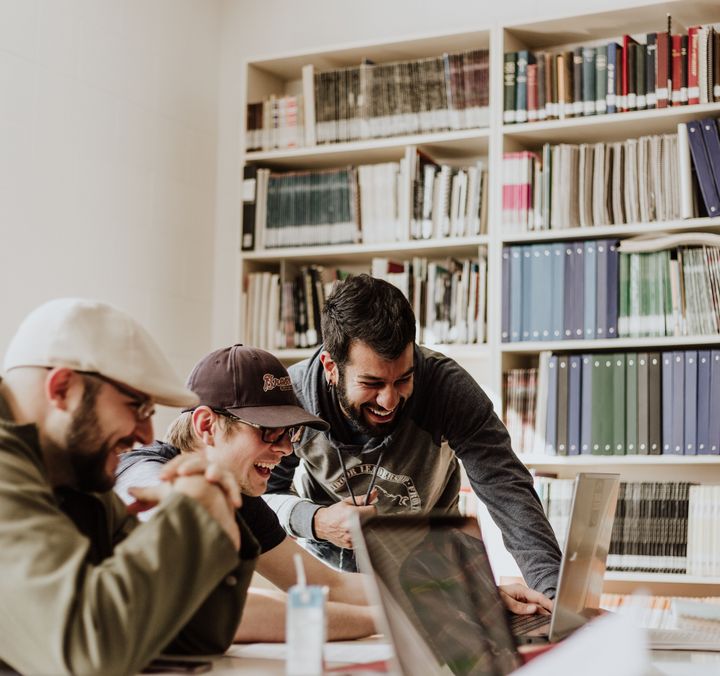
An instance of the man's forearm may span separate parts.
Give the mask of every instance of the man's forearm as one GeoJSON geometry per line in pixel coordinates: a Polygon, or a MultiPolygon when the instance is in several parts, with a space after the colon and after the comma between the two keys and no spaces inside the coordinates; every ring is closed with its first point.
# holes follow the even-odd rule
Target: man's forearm
{"type": "MultiPolygon", "coordinates": [[[[235,635],[235,642],[249,643],[254,642],[285,642],[286,596],[282,591],[250,589],[242,618],[235,635]]],[[[375,632],[375,625],[371,607],[328,601],[327,609],[328,640],[347,640],[365,637],[375,632]]]]}
{"type": "Polygon", "coordinates": [[[314,514],[321,506],[290,493],[283,494],[279,493],[273,494],[266,493],[262,496],[265,501],[276,514],[283,528],[290,534],[294,536],[309,539],[315,539],[312,526],[314,514]]]}
{"type": "Polygon", "coordinates": [[[347,572],[341,573],[333,571],[334,575],[332,583],[329,586],[329,600],[344,603],[356,605],[367,605],[367,599],[364,590],[364,576],[359,573],[351,573],[347,572]]]}

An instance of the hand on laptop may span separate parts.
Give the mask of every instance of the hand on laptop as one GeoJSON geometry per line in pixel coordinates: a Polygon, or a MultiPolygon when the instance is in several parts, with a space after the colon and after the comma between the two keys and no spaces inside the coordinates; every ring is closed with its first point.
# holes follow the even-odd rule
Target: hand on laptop
{"type": "Polygon", "coordinates": [[[337,546],[345,548],[352,548],[353,546],[350,530],[351,517],[354,513],[358,513],[362,520],[362,516],[373,516],[376,512],[376,508],[371,504],[377,499],[377,490],[373,489],[370,494],[366,506],[364,497],[357,497],[358,505],[353,504],[353,498],[347,498],[328,507],[322,507],[315,512],[313,519],[313,529],[317,538],[328,541],[337,546]]]}
{"type": "Polygon", "coordinates": [[[538,613],[543,614],[548,614],[552,611],[553,605],[552,601],[541,593],[531,589],[521,584],[499,585],[500,596],[507,608],[512,612],[519,615],[526,615],[538,613]]]}

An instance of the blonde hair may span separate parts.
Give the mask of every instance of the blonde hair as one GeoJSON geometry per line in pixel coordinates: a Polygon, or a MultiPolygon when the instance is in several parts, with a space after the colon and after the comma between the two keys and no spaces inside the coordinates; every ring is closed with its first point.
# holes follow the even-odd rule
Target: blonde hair
{"type": "MultiPolygon", "coordinates": [[[[171,422],[165,434],[164,441],[174,446],[183,453],[188,452],[195,452],[199,450],[201,445],[194,428],[192,420],[193,411],[188,411],[183,413],[171,422]]],[[[221,415],[217,415],[217,422],[220,431],[224,434],[234,425],[233,421],[225,416],[221,415]]]]}

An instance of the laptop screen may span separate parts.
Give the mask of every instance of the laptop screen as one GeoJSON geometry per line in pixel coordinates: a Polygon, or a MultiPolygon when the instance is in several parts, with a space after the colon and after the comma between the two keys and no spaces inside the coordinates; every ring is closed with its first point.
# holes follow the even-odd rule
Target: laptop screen
{"type": "MultiPolygon", "coordinates": [[[[362,524],[362,538],[356,545],[361,570],[375,575],[382,605],[398,658],[405,673],[417,673],[417,645],[407,644],[413,634],[420,638],[437,662],[435,671],[462,675],[506,674],[518,667],[520,662],[486,552],[476,519],[451,516],[403,516],[374,517],[362,524]]],[[[426,661],[422,673],[431,673],[426,661]]]]}

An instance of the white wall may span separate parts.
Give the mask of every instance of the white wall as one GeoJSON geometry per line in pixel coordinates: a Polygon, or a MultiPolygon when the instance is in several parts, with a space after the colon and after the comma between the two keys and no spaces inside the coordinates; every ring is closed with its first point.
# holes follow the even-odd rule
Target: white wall
{"type": "Polygon", "coordinates": [[[183,378],[197,358],[211,348],[217,130],[219,4],[213,0],[0,0],[0,351],[1,355],[20,319],[36,305],[54,296],[73,295],[96,297],[121,306],[142,321],[166,351],[183,378]]]}

